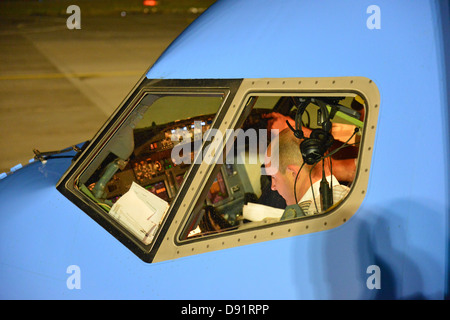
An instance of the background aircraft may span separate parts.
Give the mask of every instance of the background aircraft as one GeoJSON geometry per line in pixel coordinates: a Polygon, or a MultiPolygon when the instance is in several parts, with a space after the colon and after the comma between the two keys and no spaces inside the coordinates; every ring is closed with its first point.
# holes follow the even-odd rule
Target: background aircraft
{"type": "Polygon", "coordinates": [[[1,298],[69,299],[443,299],[448,297],[449,159],[448,97],[449,87],[449,4],[441,1],[354,1],[339,3],[333,1],[217,1],[181,34],[146,73],[90,142],[71,151],[50,156],[39,154],[40,159],[0,179],[1,227],[1,298]],[[346,199],[328,212],[315,216],[242,228],[238,212],[228,217],[238,198],[242,206],[249,202],[245,194],[262,192],[262,183],[256,188],[251,169],[245,168],[246,176],[234,166],[229,174],[226,166],[209,165],[205,162],[175,169],[166,157],[152,158],[138,168],[142,157],[151,157],[153,148],[162,156],[162,142],[175,141],[170,137],[154,138],[161,133],[174,134],[198,121],[223,132],[228,128],[258,128],[259,113],[275,111],[295,116],[296,99],[314,100],[311,115],[325,110],[318,105],[343,106],[334,122],[361,128],[356,159],[356,174],[349,184],[351,191],[346,199]],[[127,193],[110,194],[125,185],[116,181],[139,182],[171,205],[150,239],[137,236],[139,229],[109,213],[115,196],[127,193]],[[199,236],[189,236],[209,213],[211,228],[199,236]],[[355,110],[360,111],[359,118],[343,114],[355,110]],[[225,218],[230,225],[213,227],[225,218]],[[227,196],[233,202],[223,202],[227,196]]]}

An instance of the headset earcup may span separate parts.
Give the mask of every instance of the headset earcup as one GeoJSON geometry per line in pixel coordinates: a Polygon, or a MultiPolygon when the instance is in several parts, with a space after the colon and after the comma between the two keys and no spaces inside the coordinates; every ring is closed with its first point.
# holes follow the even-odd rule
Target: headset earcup
{"type": "Polygon", "coordinates": [[[300,149],[304,162],[309,165],[314,165],[312,164],[319,162],[323,155],[322,151],[321,142],[321,141],[317,139],[309,138],[301,142],[300,147],[300,149]]]}
{"type": "Polygon", "coordinates": [[[300,150],[304,161],[309,165],[319,162],[323,157],[326,151],[330,148],[334,141],[333,136],[321,129],[314,129],[311,133],[309,138],[304,140],[300,145],[300,150]]]}
{"type": "Polygon", "coordinates": [[[331,147],[334,141],[332,134],[321,129],[315,129],[310,133],[310,138],[319,140],[321,143],[323,147],[323,154],[331,147]]]}

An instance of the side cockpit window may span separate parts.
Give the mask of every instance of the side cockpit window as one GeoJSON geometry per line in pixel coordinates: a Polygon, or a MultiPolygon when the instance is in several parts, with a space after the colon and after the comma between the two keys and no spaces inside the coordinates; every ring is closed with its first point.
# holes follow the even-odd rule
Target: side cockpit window
{"type": "Polygon", "coordinates": [[[252,95],[247,98],[245,114],[249,114],[237,130],[227,130],[225,137],[226,143],[222,157],[216,163],[216,167],[205,187],[185,228],[181,234],[180,241],[215,235],[225,232],[240,231],[289,220],[321,215],[338,206],[348,195],[355,178],[365,111],[364,102],[360,96],[353,94],[341,96],[271,95],[267,93],[263,95],[252,95]]]}

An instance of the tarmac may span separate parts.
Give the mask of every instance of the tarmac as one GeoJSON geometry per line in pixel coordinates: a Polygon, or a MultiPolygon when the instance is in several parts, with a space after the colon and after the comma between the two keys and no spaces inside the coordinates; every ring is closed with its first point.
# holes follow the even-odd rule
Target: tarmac
{"type": "Polygon", "coordinates": [[[81,17],[80,29],[69,29],[66,23],[69,16],[38,16],[10,17],[0,13],[0,175],[19,164],[25,165],[34,157],[33,148],[42,152],[62,149],[91,139],[143,75],[167,47],[198,15],[190,13],[129,14],[124,12],[115,15],[81,17]]]}

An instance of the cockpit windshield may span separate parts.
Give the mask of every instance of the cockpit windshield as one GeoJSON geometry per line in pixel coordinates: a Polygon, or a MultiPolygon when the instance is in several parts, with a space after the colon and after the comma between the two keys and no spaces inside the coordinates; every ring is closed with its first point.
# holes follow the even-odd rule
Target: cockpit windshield
{"type": "MultiPolygon", "coordinates": [[[[189,88],[164,86],[166,81],[156,82],[140,91],[111,118],[60,182],[58,187],[71,196],[78,205],[131,249],[142,253],[145,257],[152,255],[156,237],[170,227],[174,245],[185,246],[222,236],[233,237],[245,231],[258,232],[270,226],[280,226],[313,218],[317,221],[342,207],[350,206],[354,209],[360,198],[346,202],[357,184],[358,169],[362,160],[360,144],[365,138],[367,115],[367,100],[354,91],[318,92],[292,88],[284,91],[263,89],[248,91],[237,91],[240,81],[223,82],[235,87],[231,90],[225,86],[189,88]]],[[[256,82],[251,80],[246,82],[251,86],[256,82]]],[[[341,223],[346,221],[347,215],[341,218],[341,223]]],[[[251,239],[257,239],[255,232],[251,239]]],[[[372,120],[370,128],[375,128],[372,120]]]]}

